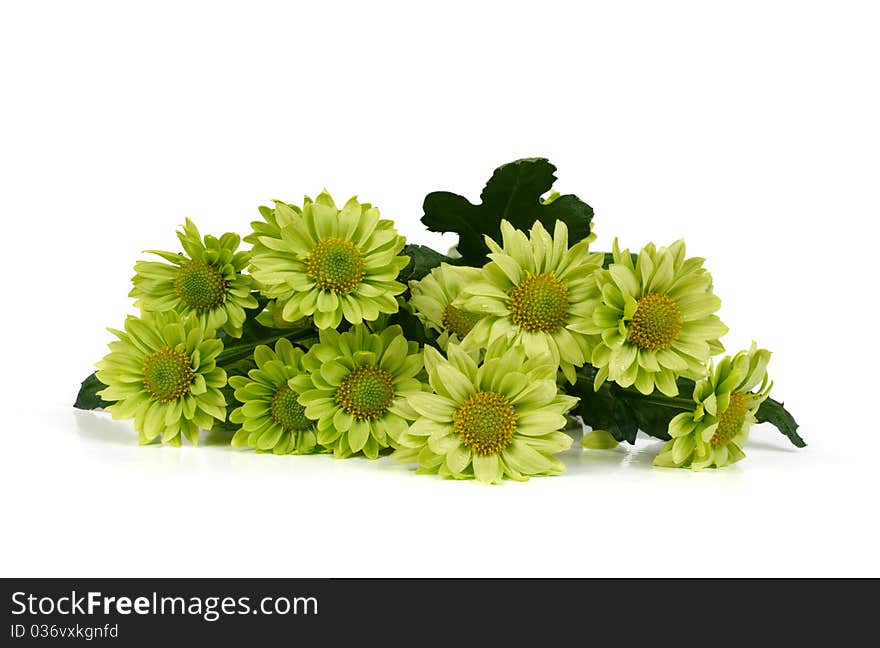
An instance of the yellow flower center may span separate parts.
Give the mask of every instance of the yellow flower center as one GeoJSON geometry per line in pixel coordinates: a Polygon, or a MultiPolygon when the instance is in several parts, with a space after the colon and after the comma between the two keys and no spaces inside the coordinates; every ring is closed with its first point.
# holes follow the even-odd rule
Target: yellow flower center
{"type": "Polygon", "coordinates": [[[510,295],[510,309],[514,323],[528,331],[556,332],[563,326],[569,305],[567,286],[551,273],[528,274],[525,279],[513,289],[510,295]]]}
{"type": "Polygon", "coordinates": [[[365,263],[363,254],[359,248],[351,242],[337,237],[332,237],[319,242],[311,252],[307,261],[307,273],[315,282],[320,289],[332,291],[338,294],[346,294],[352,291],[363,279],[365,275],[365,263]]]}
{"type": "Polygon", "coordinates": [[[392,376],[386,371],[374,366],[366,366],[354,370],[345,377],[336,392],[336,401],[344,410],[358,420],[378,418],[383,414],[394,399],[394,388],[392,376]]]}
{"type": "Polygon", "coordinates": [[[209,310],[223,303],[226,297],[227,284],[221,272],[215,267],[200,260],[186,261],[178,270],[174,282],[175,292],[182,302],[192,309],[199,310],[209,310]]]}
{"type": "Polygon", "coordinates": [[[717,428],[710,441],[711,445],[715,447],[727,445],[741,430],[744,424],[748,406],[746,396],[742,394],[732,394],[727,409],[719,415],[717,428]]]}
{"type": "Polygon", "coordinates": [[[298,395],[286,385],[282,385],[275,393],[271,401],[270,408],[271,417],[276,423],[288,431],[300,431],[309,429],[314,423],[305,416],[305,408],[297,402],[298,395]]]}
{"type": "Polygon", "coordinates": [[[480,315],[461,310],[448,304],[444,309],[442,317],[442,323],[445,329],[451,333],[456,335],[459,339],[463,339],[471,330],[481,318],[480,315]]]}
{"type": "Polygon", "coordinates": [[[629,323],[628,339],[639,348],[649,350],[660,350],[669,348],[676,339],[681,329],[682,320],[680,311],[675,301],[665,295],[651,293],[644,296],[638,300],[637,307],[632,319],[629,323]]]}
{"type": "Polygon", "coordinates": [[[469,397],[453,415],[454,430],[461,436],[461,441],[475,453],[481,455],[495,454],[509,445],[516,427],[516,413],[511,403],[498,393],[481,391],[469,397]]]}
{"type": "Polygon", "coordinates": [[[167,346],[145,357],[143,372],[143,384],[147,392],[160,402],[166,404],[174,401],[189,393],[194,376],[189,356],[182,351],[176,351],[167,346]]]}

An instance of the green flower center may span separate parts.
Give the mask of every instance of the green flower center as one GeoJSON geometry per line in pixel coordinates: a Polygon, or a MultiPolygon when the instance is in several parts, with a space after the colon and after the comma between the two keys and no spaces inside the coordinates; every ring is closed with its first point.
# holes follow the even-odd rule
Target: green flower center
{"type": "Polygon", "coordinates": [[[216,267],[199,260],[186,261],[178,270],[174,282],[175,293],[190,309],[203,310],[209,310],[219,305],[225,300],[227,286],[222,274],[216,267]]]}
{"type": "Polygon", "coordinates": [[[638,300],[637,307],[632,319],[629,323],[628,339],[639,348],[649,350],[660,350],[669,348],[676,339],[681,329],[682,320],[680,311],[675,301],[665,295],[651,293],[644,296],[638,300]]]}
{"type": "Polygon", "coordinates": [[[320,289],[332,291],[339,294],[346,294],[353,290],[363,279],[365,275],[365,263],[363,254],[359,248],[351,242],[337,237],[332,237],[319,242],[311,252],[307,261],[307,275],[313,279],[320,289]]]}
{"type": "Polygon", "coordinates": [[[459,339],[463,339],[471,330],[481,318],[480,315],[461,310],[448,304],[444,309],[442,317],[442,323],[445,329],[451,333],[456,335],[459,339]]]}
{"type": "Polygon", "coordinates": [[[550,333],[558,331],[563,325],[569,308],[568,287],[551,273],[541,273],[539,274],[530,274],[510,293],[510,308],[514,323],[528,331],[539,331],[550,333]]]}
{"type": "Polygon", "coordinates": [[[287,431],[300,431],[309,429],[314,423],[305,416],[305,407],[297,402],[298,395],[286,385],[282,385],[275,393],[271,401],[270,410],[272,419],[287,431]]]}
{"type": "Polygon", "coordinates": [[[147,392],[160,402],[166,404],[174,401],[189,393],[194,376],[189,356],[182,351],[176,351],[167,346],[145,357],[143,372],[143,383],[147,392]]]}
{"type": "Polygon", "coordinates": [[[344,410],[358,420],[378,418],[383,414],[394,399],[394,388],[392,376],[386,371],[374,366],[366,366],[354,370],[345,377],[337,390],[336,401],[344,410]]]}
{"type": "Polygon", "coordinates": [[[716,430],[710,441],[711,445],[715,447],[724,446],[728,444],[741,430],[744,424],[748,406],[746,397],[742,394],[731,394],[728,408],[720,414],[716,430]]]}
{"type": "Polygon", "coordinates": [[[498,393],[480,391],[468,398],[453,415],[454,431],[460,435],[461,441],[475,453],[481,455],[495,454],[509,445],[516,427],[516,413],[511,403],[498,393]]]}

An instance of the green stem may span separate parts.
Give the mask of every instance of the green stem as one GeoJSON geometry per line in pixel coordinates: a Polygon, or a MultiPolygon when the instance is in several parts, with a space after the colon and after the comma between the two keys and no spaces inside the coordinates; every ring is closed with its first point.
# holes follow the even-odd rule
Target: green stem
{"type": "Polygon", "coordinates": [[[285,337],[293,343],[307,339],[314,336],[314,331],[310,328],[298,331],[270,329],[271,333],[266,336],[226,346],[224,344],[224,349],[217,357],[217,364],[221,366],[228,365],[245,358],[251,355],[256,347],[260,345],[270,345],[285,337]]]}
{"type": "Polygon", "coordinates": [[[620,398],[636,400],[674,409],[684,411],[694,410],[695,404],[691,398],[673,397],[668,397],[661,394],[653,393],[649,395],[645,395],[635,390],[614,386],[612,389],[615,396],[620,398]]]}

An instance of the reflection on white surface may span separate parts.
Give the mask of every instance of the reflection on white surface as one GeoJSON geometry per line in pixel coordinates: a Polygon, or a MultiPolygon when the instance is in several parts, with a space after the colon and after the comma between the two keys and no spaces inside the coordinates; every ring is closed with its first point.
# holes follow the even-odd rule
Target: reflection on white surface
{"type": "MultiPolygon", "coordinates": [[[[71,409],[76,423],[76,428],[82,438],[103,443],[110,443],[129,446],[132,441],[133,427],[129,421],[125,423],[113,421],[108,413],[103,412],[87,411],[71,409]]],[[[135,443],[137,438],[135,433],[135,443]]]]}
{"type": "Polygon", "coordinates": [[[757,427],[743,463],[722,470],[692,471],[652,468],[651,463],[662,442],[648,438],[610,450],[583,450],[576,441],[562,457],[569,470],[561,476],[493,486],[414,475],[414,467],[385,458],[337,460],[328,455],[276,457],[228,447],[225,435],[203,434],[200,447],[139,446],[131,421],[113,421],[107,413],[74,411],[62,406],[14,413],[8,450],[0,455],[4,519],[17,521],[3,537],[0,570],[4,575],[189,576],[505,576],[706,575],[705,561],[668,561],[668,550],[685,547],[736,547],[736,560],[713,564],[712,575],[798,574],[840,537],[837,529],[846,529],[846,550],[829,552],[824,573],[859,573],[869,560],[876,574],[877,526],[867,500],[876,490],[876,472],[867,469],[870,455],[839,451],[834,444],[794,451],[773,428],[757,427]],[[253,558],[279,538],[294,555],[321,556],[302,562],[253,558]],[[474,547],[492,547],[493,561],[470,561],[474,547]],[[630,557],[644,554],[646,546],[655,551],[635,564],[630,557]],[[853,457],[866,467],[854,470],[853,457]],[[22,563],[20,555],[40,557],[22,563]]]}
{"type": "MultiPolygon", "coordinates": [[[[754,436],[748,440],[747,448],[751,450],[755,449],[795,454],[803,453],[803,450],[800,450],[789,444],[781,445],[754,438],[754,436]]],[[[764,426],[766,429],[770,430],[770,426],[764,426]]]]}
{"type": "Polygon", "coordinates": [[[345,460],[336,460],[330,454],[301,456],[288,455],[258,454],[251,449],[238,449],[230,446],[230,432],[200,432],[198,447],[192,447],[185,441],[181,449],[157,443],[141,446],[131,421],[114,421],[107,412],[73,410],[77,435],[90,454],[105,461],[118,461],[152,467],[160,466],[164,468],[177,466],[188,473],[195,471],[201,473],[222,472],[229,476],[239,476],[333,478],[347,471],[354,475],[360,472],[379,471],[390,474],[410,472],[410,468],[398,462],[385,458],[375,461],[357,457],[345,460]]]}
{"type": "Polygon", "coordinates": [[[598,469],[611,468],[615,469],[628,468],[639,470],[647,470],[652,468],[652,462],[656,453],[662,445],[662,442],[640,441],[639,445],[620,444],[617,448],[605,450],[583,450],[576,441],[572,448],[561,455],[569,471],[574,473],[587,472],[598,469]]]}
{"type": "MultiPolygon", "coordinates": [[[[291,476],[292,469],[296,476],[325,477],[347,471],[357,474],[366,471],[389,474],[412,473],[414,468],[384,457],[375,461],[359,458],[336,460],[329,455],[291,456],[259,455],[252,450],[232,448],[229,444],[230,432],[201,432],[196,449],[187,445],[177,448],[155,444],[139,447],[131,421],[113,421],[107,413],[73,410],[77,433],[90,447],[89,452],[105,455],[107,459],[119,459],[123,455],[125,461],[156,465],[178,465],[209,470],[214,467],[246,474],[257,473],[264,476],[291,476]]],[[[652,461],[662,446],[662,441],[640,434],[636,445],[622,444],[611,450],[583,450],[576,437],[570,449],[559,456],[567,466],[567,473],[559,478],[606,476],[623,471],[651,474],[657,479],[689,479],[693,473],[685,470],[653,468],[652,461]]],[[[759,440],[750,441],[748,449],[750,453],[762,452],[796,454],[798,450],[759,440]]],[[[738,479],[742,473],[742,463],[719,470],[707,470],[704,474],[712,474],[714,482],[738,479]]],[[[443,481],[437,477],[431,477],[435,481],[443,481]]]]}

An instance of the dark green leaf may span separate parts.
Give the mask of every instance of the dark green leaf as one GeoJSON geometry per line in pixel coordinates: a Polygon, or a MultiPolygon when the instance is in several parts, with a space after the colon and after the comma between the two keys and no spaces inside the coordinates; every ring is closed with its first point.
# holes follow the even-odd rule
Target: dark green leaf
{"type": "Polygon", "coordinates": [[[410,341],[417,342],[423,346],[427,344],[434,344],[434,341],[429,337],[423,324],[417,316],[401,308],[398,312],[391,315],[388,320],[388,326],[397,325],[401,326],[404,337],[410,341]]]}
{"type": "Polygon", "coordinates": [[[782,403],[769,398],[762,403],[757,412],[756,416],[757,422],[768,422],[773,425],[789,439],[792,444],[799,448],[803,448],[807,445],[803,439],[797,433],[798,424],[790,413],[784,407],[782,403]]]}
{"type": "Polygon", "coordinates": [[[585,385],[574,393],[581,398],[578,413],[584,422],[592,428],[606,430],[619,442],[625,441],[634,445],[639,427],[636,419],[630,407],[622,400],[613,398],[610,385],[606,383],[597,392],[593,391],[592,384],[585,385]]]}
{"type": "Polygon", "coordinates": [[[619,441],[634,444],[638,430],[660,439],[668,440],[668,423],[678,413],[692,408],[693,381],[683,378],[678,381],[680,395],[674,399],[656,392],[646,397],[633,388],[623,388],[614,383],[605,382],[597,392],[593,392],[593,383],[597,370],[588,364],[578,370],[578,382],[567,390],[581,399],[578,412],[585,423],[595,429],[605,429],[619,441]]]}
{"type": "Polygon", "coordinates": [[[422,221],[429,230],[437,232],[454,232],[459,234],[458,251],[462,256],[462,264],[480,266],[486,262],[487,249],[484,240],[484,234],[500,241],[500,220],[505,219],[518,229],[527,230],[538,220],[552,233],[556,219],[565,222],[568,227],[570,243],[574,243],[589,235],[593,211],[591,207],[572,194],[564,195],[545,203],[540,198],[552,188],[556,167],[545,158],[530,158],[514,161],[497,168],[481,194],[481,204],[475,206],[462,196],[448,192],[432,192],[424,200],[422,221]]]}
{"type": "Polygon", "coordinates": [[[112,403],[105,401],[96,393],[106,387],[99,381],[93,372],[82,383],[73,407],[84,410],[92,410],[102,408],[112,403]]]}
{"type": "MultiPolygon", "coordinates": [[[[656,391],[646,397],[633,388],[623,388],[616,384],[605,382],[597,393],[592,390],[596,369],[588,364],[578,370],[578,380],[576,384],[567,388],[570,393],[581,398],[578,413],[586,424],[595,429],[605,429],[619,441],[635,444],[636,432],[640,430],[649,435],[664,440],[669,440],[668,425],[672,418],[681,412],[694,410],[693,400],[694,380],[680,377],[677,381],[679,396],[668,397],[656,391]]],[[[805,447],[805,443],[797,433],[797,423],[780,403],[768,398],[757,411],[757,421],[773,423],[796,447],[805,447]]]]}
{"type": "Polygon", "coordinates": [[[420,280],[430,272],[433,268],[437,267],[443,262],[456,264],[458,261],[444,255],[426,246],[413,244],[409,244],[404,247],[402,254],[409,256],[410,258],[409,264],[402,270],[398,276],[398,281],[405,283],[411,280],[420,280]]]}

